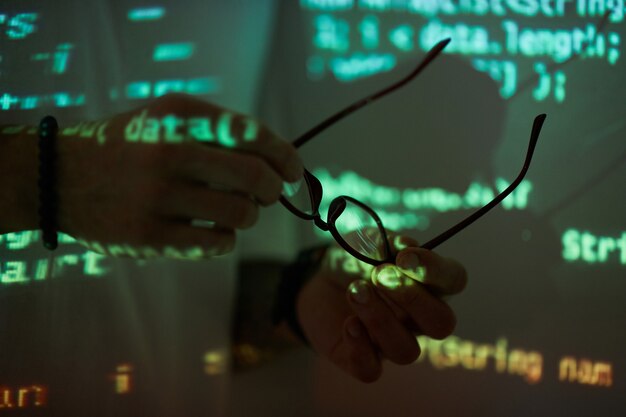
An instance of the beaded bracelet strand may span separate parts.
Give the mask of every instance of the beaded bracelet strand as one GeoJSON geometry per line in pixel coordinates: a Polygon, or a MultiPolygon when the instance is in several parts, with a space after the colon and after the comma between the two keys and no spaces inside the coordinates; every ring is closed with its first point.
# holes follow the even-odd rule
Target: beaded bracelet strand
{"type": "Polygon", "coordinates": [[[56,170],[56,137],[58,129],[58,125],[56,119],[51,116],[46,116],[41,121],[39,125],[39,140],[38,144],[39,152],[39,177],[38,181],[39,195],[39,223],[42,233],[44,247],[52,251],[56,249],[58,245],[57,207],[56,170]]]}

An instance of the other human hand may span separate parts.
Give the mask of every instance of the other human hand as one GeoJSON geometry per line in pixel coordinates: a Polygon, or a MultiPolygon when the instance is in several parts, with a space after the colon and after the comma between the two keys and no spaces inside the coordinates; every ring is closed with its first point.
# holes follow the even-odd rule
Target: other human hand
{"type": "Polygon", "coordinates": [[[439,339],[445,338],[453,332],[456,322],[454,312],[441,297],[458,293],[464,289],[467,281],[466,271],[459,262],[418,247],[417,242],[407,237],[394,236],[390,239],[397,250],[396,265],[385,264],[375,268],[354,258],[337,245],[330,246],[319,270],[300,292],[296,305],[299,321],[314,350],[326,357],[347,373],[364,382],[372,382],[378,379],[382,372],[382,358],[398,364],[411,364],[418,358],[421,351],[415,336],[419,334],[439,339]]]}
{"type": "Polygon", "coordinates": [[[281,194],[284,181],[294,181],[302,176],[303,165],[293,146],[279,138],[256,120],[189,96],[176,94],[161,97],[148,105],[101,122],[85,123],[60,129],[58,133],[58,222],[60,230],[74,237],[91,249],[104,254],[144,258],[158,256],[181,258],[201,258],[228,253],[235,246],[235,230],[250,228],[258,219],[259,207],[274,204],[281,194]],[[206,227],[197,227],[199,222],[206,227]]]}

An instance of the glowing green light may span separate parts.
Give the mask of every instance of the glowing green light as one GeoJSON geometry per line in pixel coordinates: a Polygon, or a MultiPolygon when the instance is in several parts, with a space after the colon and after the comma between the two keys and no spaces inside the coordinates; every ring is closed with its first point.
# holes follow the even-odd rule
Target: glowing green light
{"type": "Polygon", "coordinates": [[[220,82],[218,78],[212,77],[204,77],[200,78],[187,80],[186,93],[191,94],[200,95],[209,94],[213,94],[219,92],[221,88],[220,82]]]}
{"type": "MultiPolygon", "coordinates": [[[[243,119],[244,128],[242,138],[238,138],[233,135],[233,114],[228,112],[221,114],[216,123],[216,132],[212,131],[213,121],[208,118],[194,118],[184,119],[170,113],[161,118],[148,117],[148,112],[145,110],[133,117],[125,129],[125,139],[130,142],[157,143],[162,140],[168,143],[180,143],[186,138],[194,139],[203,142],[216,141],[223,146],[231,148],[242,142],[250,142],[257,139],[259,127],[254,119],[243,119]]],[[[107,125],[102,125],[98,130],[98,139],[106,140],[103,130],[107,125]]]]}
{"type": "Polygon", "coordinates": [[[190,125],[189,130],[190,136],[195,139],[202,142],[206,142],[211,141],[215,139],[211,129],[211,123],[210,119],[206,118],[192,118],[188,120],[190,125]]]}
{"type": "Polygon", "coordinates": [[[492,60],[474,59],[472,62],[475,69],[482,72],[486,72],[491,78],[500,84],[500,94],[502,98],[507,99],[512,97],[516,94],[517,86],[518,71],[516,62],[505,60],[492,60]]]}
{"type": "Polygon", "coordinates": [[[163,18],[165,14],[165,9],[162,7],[148,7],[144,8],[139,8],[133,9],[128,12],[128,19],[132,21],[147,21],[158,20],[163,18]]]}
{"type": "Polygon", "coordinates": [[[34,24],[38,17],[38,13],[22,13],[15,16],[9,20],[7,24],[9,28],[6,32],[7,36],[11,39],[22,39],[36,31],[36,27],[34,24]]]}
{"type": "Polygon", "coordinates": [[[0,284],[6,284],[25,283],[29,281],[29,278],[25,275],[26,267],[26,263],[19,261],[13,261],[5,263],[4,271],[0,275],[0,284]]]}
{"type": "Polygon", "coordinates": [[[56,74],[62,74],[66,72],[68,67],[70,56],[70,52],[73,47],[73,45],[69,43],[58,45],[57,50],[54,54],[54,58],[52,68],[52,72],[56,74]]]}
{"type": "Polygon", "coordinates": [[[362,42],[363,46],[367,49],[376,49],[379,45],[379,19],[375,16],[366,16],[359,25],[360,33],[361,31],[362,42]]]}
{"type": "Polygon", "coordinates": [[[400,288],[402,285],[401,274],[395,266],[391,265],[386,265],[378,271],[378,274],[374,274],[374,282],[392,290],[400,288]]]}
{"type": "Polygon", "coordinates": [[[87,276],[99,277],[104,275],[109,271],[106,269],[101,267],[100,263],[105,257],[97,253],[91,252],[87,252],[83,254],[84,266],[83,273],[87,276]]]}
{"type": "Polygon", "coordinates": [[[322,15],[315,18],[315,23],[316,33],[313,40],[314,45],[320,49],[325,49],[340,52],[344,52],[348,50],[350,46],[349,34],[350,30],[348,22],[342,19],[337,19],[329,15],[322,15]]]}
{"type": "Polygon", "coordinates": [[[572,228],[565,231],[562,236],[562,242],[563,248],[562,253],[563,259],[569,262],[576,262],[578,261],[591,264],[600,263],[606,263],[616,258],[620,264],[626,265],[626,232],[622,232],[620,237],[599,236],[587,231],[581,231],[572,228]]]}
{"type": "Polygon", "coordinates": [[[406,25],[402,25],[392,30],[389,34],[389,38],[392,43],[399,49],[404,52],[408,52],[414,49],[414,43],[413,39],[415,35],[413,27],[406,25]]]}
{"type": "Polygon", "coordinates": [[[226,112],[227,113],[222,114],[218,122],[217,129],[217,134],[218,142],[224,146],[230,148],[235,147],[237,143],[236,138],[233,137],[231,133],[232,131],[231,127],[233,115],[234,114],[226,112]]]}
{"type": "Polygon", "coordinates": [[[404,243],[401,235],[399,235],[394,238],[394,246],[397,251],[400,251],[407,248],[409,246],[405,243],[404,243]]]}
{"type": "Polygon", "coordinates": [[[342,57],[333,58],[330,63],[331,71],[339,81],[347,82],[375,74],[392,70],[396,64],[396,58],[391,54],[362,54],[358,53],[346,58],[342,57]]]}
{"type": "Polygon", "coordinates": [[[164,80],[158,81],[154,83],[154,97],[160,97],[166,94],[174,92],[184,92],[186,88],[186,81],[181,79],[175,79],[171,80],[164,80]]]}
{"type": "Polygon", "coordinates": [[[189,59],[194,53],[195,48],[195,44],[191,42],[187,42],[185,43],[160,44],[155,47],[153,55],[153,60],[157,62],[162,61],[180,61],[189,59]]]}
{"type": "Polygon", "coordinates": [[[184,119],[179,118],[172,114],[162,117],[161,123],[164,128],[165,132],[164,138],[166,143],[182,143],[184,138],[185,137],[177,132],[178,128],[184,124],[184,119]]]}
{"type": "Polygon", "coordinates": [[[389,9],[391,5],[392,1],[390,0],[359,0],[359,8],[362,9],[367,10],[384,11],[389,9]]]}
{"type": "Polygon", "coordinates": [[[22,101],[22,103],[21,108],[25,110],[37,108],[39,101],[39,97],[29,96],[29,97],[25,97],[22,101]]]}
{"type": "Polygon", "coordinates": [[[354,0],[301,0],[300,3],[302,8],[314,10],[337,11],[352,9],[354,0]]]}

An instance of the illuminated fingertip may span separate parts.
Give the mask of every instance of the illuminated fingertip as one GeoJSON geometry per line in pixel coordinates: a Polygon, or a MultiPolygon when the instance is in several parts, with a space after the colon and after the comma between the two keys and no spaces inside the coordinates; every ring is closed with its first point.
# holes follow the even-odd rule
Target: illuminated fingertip
{"type": "Polygon", "coordinates": [[[403,240],[403,236],[402,236],[399,235],[394,238],[394,246],[396,249],[396,250],[400,251],[407,248],[409,245],[403,240]]]}
{"type": "Polygon", "coordinates": [[[426,269],[421,263],[418,256],[414,253],[410,252],[404,254],[397,259],[397,265],[401,272],[405,274],[411,278],[419,282],[424,283],[426,279],[426,269]]]}
{"type": "Polygon", "coordinates": [[[402,286],[401,272],[393,265],[389,264],[378,268],[372,275],[373,281],[375,285],[384,287],[388,289],[396,289],[402,286]]]}
{"type": "Polygon", "coordinates": [[[365,281],[360,280],[356,280],[351,283],[348,288],[348,291],[352,300],[359,304],[367,304],[370,298],[370,291],[365,281]]]}

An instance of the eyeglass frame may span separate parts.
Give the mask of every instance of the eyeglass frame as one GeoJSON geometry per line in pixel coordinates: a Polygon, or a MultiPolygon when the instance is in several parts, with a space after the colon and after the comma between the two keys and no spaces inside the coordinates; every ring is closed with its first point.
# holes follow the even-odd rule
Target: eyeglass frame
{"type": "MultiPolygon", "coordinates": [[[[330,202],[326,223],[322,220],[319,210],[323,196],[323,188],[321,182],[305,168],[304,173],[304,179],[307,185],[313,213],[307,214],[294,207],[282,194],[279,200],[285,207],[295,215],[305,220],[313,220],[316,226],[324,231],[329,231],[337,243],[345,250],[357,259],[374,266],[395,262],[386,231],[381,220],[374,210],[365,204],[349,196],[343,195],[336,197],[330,202]],[[377,260],[363,255],[346,242],[337,229],[335,223],[345,209],[348,202],[355,204],[370,214],[375,221],[382,236],[384,244],[384,251],[383,260],[377,260]]],[[[519,185],[527,173],[546,115],[540,114],[535,117],[533,124],[525,161],[519,174],[511,184],[488,203],[467,217],[419,247],[432,250],[471,224],[501,202],[505,198],[519,185]]],[[[436,58],[450,41],[450,37],[435,44],[423,59],[411,73],[399,81],[383,89],[352,104],[310,129],[292,142],[293,147],[298,148],[329,127],[355,111],[399,88],[413,79],[436,58]]]]}

